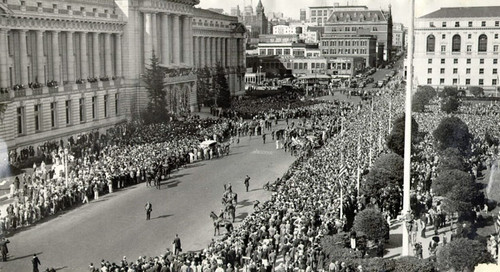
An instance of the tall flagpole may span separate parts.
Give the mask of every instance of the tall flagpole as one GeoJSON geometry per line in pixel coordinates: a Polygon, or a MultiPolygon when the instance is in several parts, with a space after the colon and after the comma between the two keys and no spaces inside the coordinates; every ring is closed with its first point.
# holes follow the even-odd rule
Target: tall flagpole
{"type": "MultiPolygon", "coordinates": [[[[410,0],[410,17],[411,19],[409,29],[409,38],[407,58],[407,76],[406,85],[407,83],[405,106],[405,132],[404,155],[404,172],[403,195],[403,215],[406,216],[411,212],[410,203],[410,182],[411,160],[411,144],[412,140],[411,137],[412,113],[411,106],[413,86],[413,77],[414,69],[413,65],[414,51],[414,24],[415,0],[410,0]]],[[[408,256],[410,252],[409,237],[408,229],[406,225],[407,221],[405,219],[402,234],[403,232],[402,251],[402,256],[408,256]]]]}

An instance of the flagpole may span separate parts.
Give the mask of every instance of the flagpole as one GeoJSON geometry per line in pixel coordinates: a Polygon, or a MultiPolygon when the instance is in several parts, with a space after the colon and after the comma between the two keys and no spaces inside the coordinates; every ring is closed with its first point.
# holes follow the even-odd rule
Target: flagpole
{"type": "MultiPolygon", "coordinates": [[[[415,0],[410,0],[410,17],[411,19],[409,29],[409,38],[407,60],[407,76],[406,85],[407,83],[405,106],[405,133],[404,156],[404,171],[403,194],[403,210],[402,212],[405,217],[410,214],[411,210],[410,205],[410,188],[411,154],[411,144],[412,140],[411,137],[412,113],[411,106],[413,86],[413,77],[414,69],[413,65],[414,51],[414,26],[415,0]]],[[[409,237],[408,229],[406,225],[408,223],[405,219],[403,226],[402,233],[403,233],[402,250],[402,256],[408,256],[410,252],[409,237]]]]}
{"type": "Polygon", "coordinates": [[[360,171],[361,153],[361,137],[359,133],[358,135],[358,146],[357,167],[357,195],[359,198],[360,194],[360,171]]]}

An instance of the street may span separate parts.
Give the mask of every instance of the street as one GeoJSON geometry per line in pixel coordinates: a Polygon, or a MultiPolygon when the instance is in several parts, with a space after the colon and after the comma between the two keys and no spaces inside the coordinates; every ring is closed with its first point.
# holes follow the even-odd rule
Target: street
{"type": "Polygon", "coordinates": [[[170,248],[176,233],[180,235],[183,252],[204,249],[213,237],[213,224],[209,215],[211,210],[217,213],[222,207],[221,200],[224,183],[231,183],[234,191],[238,194],[238,205],[236,211],[236,224],[253,211],[253,202],[258,199],[261,203],[268,198],[270,193],[262,189],[262,185],[268,181],[274,181],[283,174],[294,159],[289,153],[275,149],[275,145],[271,140],[263,146],[261,136],[255,136],[250,139],[242,136],[240,144],[231,148],[230,155],[222,158],[194,163],[179,171],[173,172],[171,178],[163,182],[160,190],[140,184],[105,196],[50,220],[36,225],[9,238],[9,261],[0,263],[0,271],[30,271],[32,254],[36,253],[39,257],[42,269],[53,267],[62,271],[85,271],[91,262],[99,266],[101,259],[118,262],[125,255],[129,261],[134,261],[140,256],[156,256],[164,253],[166,248],[170,248]],[[146,215],[144,206],[147,201],[152,202],[153,208],[150,221],[145,220],[146,215]],[[247,174],[251,177],[249,193],[245,193],[243,179],[247,174]]]}

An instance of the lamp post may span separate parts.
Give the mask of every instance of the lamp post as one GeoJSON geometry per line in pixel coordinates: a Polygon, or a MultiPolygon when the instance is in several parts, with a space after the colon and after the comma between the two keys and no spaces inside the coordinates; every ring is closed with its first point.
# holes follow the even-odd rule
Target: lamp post
{"type": "Polygon", "coordinates": [[[67,148],[64,148],[64,161],[65,177],[65,184],[67,188],[68,184],[68,162],[67,164],[68,158],[68,154],[69,152],[67,148]]]}

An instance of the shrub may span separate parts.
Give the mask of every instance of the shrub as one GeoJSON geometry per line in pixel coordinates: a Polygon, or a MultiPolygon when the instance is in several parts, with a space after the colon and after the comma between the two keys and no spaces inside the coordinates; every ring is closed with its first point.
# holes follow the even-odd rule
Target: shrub
{"type": "Polygon", "coordinates": [[[491,255],[487,251],[485,245],[484,245],[477,241],[464,238],[459,238],[452,241],[439,250],[437,254],[437,266],[444,271],[454,270],[457,271],[473,271],[474,267],[480,263],[491,262],[491,255]]]}
{"type": "Polygon", "coordinates": [[[369,208],[362,211],[357,214],[355,218],[353,227],[356,232],[362,234],[366,235],[369,240],[381,240],[385,238],[389,230],[389,227],[387,222],[382,214],[378,211],[374,209],[369,208]]]}
{"type": "Polygon", "coordinates": [[[438,141],[438,149],[443,150],[450,147],[459,149],[462,154],[467,154],[470,150],[470,144],[472,137],[471,133],[469,131],[468,126],[459,118],[454,116],[450,117],[443,118],[438,126],[433,133],[434,138],[438,141]]]}
{"type": "Polygon", "coordinates": [[[484,96],[484,89],[482,87],[472,86],[468,88],[469,91],[473,96],[478,97],[484,96]]]}
{"type": "Polygon", "coordinates": [[[460,102],[457,97],[447,97],[449,98],[444,98],[443,102],[441,104],[441,110],[449,114],[457,111],[460,105],[460,102]]]}

